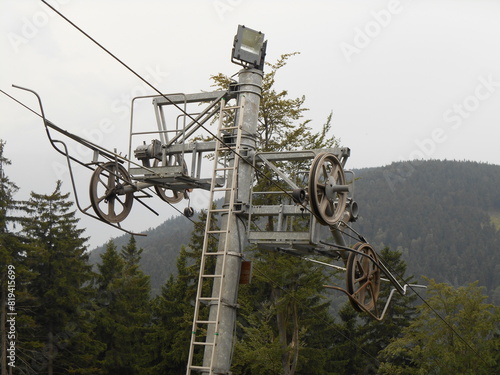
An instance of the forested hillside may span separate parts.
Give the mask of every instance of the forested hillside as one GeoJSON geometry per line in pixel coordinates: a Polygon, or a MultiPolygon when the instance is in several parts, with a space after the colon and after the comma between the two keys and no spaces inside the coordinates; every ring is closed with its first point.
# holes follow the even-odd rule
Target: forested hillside
{"type": "Polygon", "coordinates": [[[441,161],[427,161],[416,164],[408,163],[394,163],[386,167],[357,171],[359,179],[356,184],[356,199],[360,206],[359,230],[373,243],[379,247],[384,245],[403,251],[403,258],[408,264],[409,272],[418,277],[423,275],[457,286],[478,280],[481,285],[485,286],[490,296],[500,283],[500,233],[493,224],[493,220],[500,210],[500,166],[467,162],[441,161]]]}
{"type": "MultiPolygon", "coordinates": [[[[354,226],[379,250],[385,246],[402,251],[404,260],[408,263],[408,273],[418,277],[425,276],[457,286],[479,280],[480,285],[485,286],[489,297],[495,295],[495,302],[500,304],[500,231],[496,229],[493,223],[498,218],[500,211],[500,166],[468,162],[446,161],[427,161],[415,163],[402,162],[383,167],[357,170],[354,196],[360,207],[360,217],[354,226]]],[[[137,239],[137,244],[144,249],[142,256],[142,265],[146,274],[151,275],[152,289],[154,293],[158,292],[170,273],[175,272],[175,260],[183,244],[187,244],[193,224],[184,217],[170,218],[159,227],[149,231],[147,237],[137,239]]],[[[91,253],[91,260],[95,262],[105,247],[91,253]]],[[[116,245],[123,246],[128,240],[128,235],[115,240],[116,245]]]]}
{"type": "MultiPolygon", "coordinates": [[[[146,236],[136,236],[137,246],[143,249],[141,262],[141,266],[145,273],[151,277],[151,286],[153,294],[158,294],[162,286],[171,274],[176,272],[176,260],[178,256],[182,245],[186,245],[190,239],[193,228],[193,223],[183,216],[169,218],[161,225],[145,232],[146,236]]],[[[100,262],[100,255],[106,250],[106,245],[105,244],[91,252],[89,258],[90,262],[94,264],[100,262]]],[[[124,235],[113,240],[114,244],[119,248],[127,244],[130,237],[129,235],[124,235]]]]}

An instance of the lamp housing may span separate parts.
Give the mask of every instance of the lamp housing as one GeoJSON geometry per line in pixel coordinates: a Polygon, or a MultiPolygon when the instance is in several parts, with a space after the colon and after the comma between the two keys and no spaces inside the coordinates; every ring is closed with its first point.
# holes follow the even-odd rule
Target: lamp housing
{"type": "Polygon", "coordinates": [[[240,24],[238,27],[237,33],[234,39],[231,62],[247,67],[252,67],[261,70],[263,70],[267,41],[264,41],[264,35],[262,32],[251,29],[240,24]]]}

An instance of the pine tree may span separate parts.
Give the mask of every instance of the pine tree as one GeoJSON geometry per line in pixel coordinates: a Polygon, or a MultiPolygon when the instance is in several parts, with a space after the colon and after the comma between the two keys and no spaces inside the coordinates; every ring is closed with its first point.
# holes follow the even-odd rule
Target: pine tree
{"type": "Polygon", "coordinates": [[[358,332],[359,317],[359,313],[355,311],[349,303],[345,303],[339,310],[339,316],[340,320],[336,327],[336,332],[331,341],[332,347],[329,353],[330,355],[328,367],[332,373],[340,375],[345,375],[364,374],[363,368],[369,354],[364,351],[363,346],[363,341],[358,332]]]}
{"type": "MultiPolygon", "coordinates": [[[[171,276],[162,289],[162,293],[153,301],[153,331],[148,335],[149,369],[149,374],[182,374],[186,369],[190,343],[197,286],[207,215],[206,211],[202,211],[194,223],[194,227],[190,241],[187,247],[183,247],[177,260],[177,276],[171,276]]],[[[214,238],[209,238],[208,250],[215,251],[217,244],[214,238]]],[[[217,219],[211,218],[212,229],[216,229],[217,219]]],[[[202,313],[208,313],[208,309],[202,313]]]]}
{"type": "Polygon", "coordinates": [[[15,226],[22,218],[13,214],[17,212],[23,212],[22,204],[13,198],[19,187],[8,178],[5,169],[12,163],[4,155],[5,142],[0,139],[0,375],[6,375],[14,366],[23,368],[23,364],[27,359],[33,347],[26,335],[27,331],[33,324],[31,317],[23,312],[30,308],[31,298],[26,288],[31,278],[31,274],[26,264],[26,258],[24,254],[27,248],[26,240],[17,233],[12,232],[15,226]],[[15,319],[14,331],[6,330],[11,324],[7,325],[7,319],[11,319],[15,319]]]}
{"type": "Polygon", "coordinates": [[[132,235],[127,245],[123,247],[119,254],[113,242],[108,242],[105,253],[101,256],[102,262],[98,266],[99,274],[97,278],[97,338],[104,346],[99,356],[99,362],[105,374],[113,374],[134,375],[143,373],[143,360],[146,354],[144,350],[144,340],[148,331],[148,325],[150,321],[150,280],[139,267],[142,250],[137,248],[135,239],[132,235]]]}
{"type": "Polygon", "coordinates": [[[186,370],[190,339],[190,334],[193,316],[192,305],[194,299],[192,278],[185,278],[188,274],[186,262],[187,258],[186,248],[182,248],[177,261],[177,278],[171,275],[162,289],[162,293],[153,300],[153,329],[147,338],[150,356],[149,355],[148,373],[153,374],[182,373],[186,370]]]}
{"type": "Polygon", "coordinates": [[[86,238],[82,237],[84,230],[77,227],[78,221],[72,208],[72,204],[68,199],[69,194],[61,194],[61,182],[57,182],[56,188],[51,194],[45,195],[32,192],[26,207],[29,216],[23,220],[23,233],[30,241],[30,247],[26,256],[30,269],[34,276],[29,285],[29,290],[35,299],[35,304],[29,312],[35,323],[33,330],[33,340],[39,343],[39,350],[31,355],[30,367],[39,374],[50,374],[63,373],[86,374],[98,373],[98,369],[94,367],[94,352],[97,344],[91,337],[90,302],[92,298],[92,275],[85,244],[86,238]]]}
{"type": "Polygon", "coordinates": [[[316,374],[323,374],[329,355],[327,351],[336,328],[329,311],[329,304],[325,299],[323,286],[328,278],[324,271],[309,263],[297,258],[272,252],[256,251],[253,255],[253,275],[251,284],[241,286],[239,296],[238,337],[232,371],[236,374],[283,374],[306,373],[313,367],[316,374]]]}
{"type": "Polygon", "coordinates": [[[116,356],[112,354],[115,350],[115,340],[114,334],[117,324],[116,315],[121,315],[121,312],[117,310],[117,299],[120,298],[122,278],[124,265],[124,260],[119,254],[113,242],[109,241],[106,245],[106,250],[101,256],[101,263],[97,265],[98,273],[96,280],[96,335],[96,339],[103,345],[98,356],[98,362],[103,371],[103,375],[111,373],[110,366],[111,358],[116,356]]]}
{"type": "MultiPolygon", "coordinates": [[[[410,287],[407,287],[407,294],[403,296],[395,292],[387,308],[383,321],[377,321],[365,314],[360,315],[361,323],[356,328],[356,332],[361,338],[363,352],[366,354],[363,361],[365,365],[364,373],[368,374],[372,374],[376,373],[378,366],[377,355],[383,349],[393,340],[401,336],[403,329],[409,325],[415,316],[415,308],[414,306],[417,296],[410,287]]],[[[404,283],[411,284],[416,282],[413,276],[405,276],[407,265],[401,258],[402,254],[398,251],[393,251],[386,247],[380,252],[380,257],[388,267],[392,274],[399,280],[405,280],[404,283]]],[[[381,312],[385,306],[393,288],[392,284],[383,281],[377,303],[381,312]]]]}

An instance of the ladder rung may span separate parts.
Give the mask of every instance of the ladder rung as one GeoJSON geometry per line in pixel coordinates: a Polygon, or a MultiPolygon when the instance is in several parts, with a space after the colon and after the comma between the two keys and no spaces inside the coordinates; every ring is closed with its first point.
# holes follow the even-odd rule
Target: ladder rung
{"type": "Polygon", "coordinates": [[[196,323],[199,324],[215,324],[218,322],[214,321],[209,321],[197,320],[196,323]]]}
{"type": "Polygon", "coordinates": [[[221,208],[219,209],[211,209],[210,208],[209,213],[220,212],[227,212],[230,210],[225,208],[221,208]]]}
{"type": "Polygon", "coordinates": [[[220,171],[225,171],[232,170],[235,168],[233,167],[223,167],[221,168],[215,168],[214,170],[215,172],[220,171]]]}
{"type": "Polygon", "coordinates": [[[212,342],[193,342],[193,345],[209,346],[214,346],[214,343],[212,342]]]}
{"type": "Polygon", "coordinates": [[[221,127],[220,130],[231,130],[238,129],[238,126],[231,126],[227,127],[221,127]]]}
{"type": "Polygon", "coordinates": [[[225,252],[205,252],[204,255],[217,256],[221,255],[225,255],[225,252]]]}
{"type": "Polygon", "coordinates": [[[204,301],[212,301],[217,300],[220,298],[216,297],[199,297],[199,300],[204,301]]]}
{"type": "Polygon", "coordinates": [[[225,110],[230,110],[237,109],[241,108],[241,105],[236,105],[232,106],[226,106],[221,109],[225,110]]]}
{"type": "Polygon", "coordinates": [[[215,188],[212,190],[218,192],[225,191],[229,191],[233,189],[231,188],[215,188]]]}
{"type": "Polygon", "coordinates": [[[226,230],[211,230],[206,232],[209,234],[214,234],[225,233],[228,231],[226,230]]]}
{"type": "Polygon", "coordinates": [[[222,277],[222,275],[220,274],[203,274],[202,277],[209,278],[215,278],[222,277]]]}
{"type": "Polygon", "coordinates": [[[209,371],[212,369],[210,367],[200,366],[189,366],[189,369],[192,370],[209,371]]]}

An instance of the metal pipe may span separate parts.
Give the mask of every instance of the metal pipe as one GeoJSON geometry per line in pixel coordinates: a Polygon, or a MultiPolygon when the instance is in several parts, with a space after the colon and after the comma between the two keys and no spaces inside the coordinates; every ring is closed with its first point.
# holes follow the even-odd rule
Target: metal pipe
{"type": "MultiPolygon", "coordinates": [[[[210,332],[211,324],[206,335],[217,335],[217,344],[214,348],[207,346],[205,349],[203,365],[208,367],[213,357],[212,366],[215,373],[228,374],[230,369],[233,343],[233,337],[236,321],[236,309],[241,263],[241,256],[230,256],[226,258],[224,274],[225,278],[221,289],[219,280],[214,280],[212,296],[225,302],[220,305],[218,332],[210,332]],[[221,296],[218,295],[219,287],[221,296]]],[[[242,151],[248,151],[252,153],[256,148],[256,138],[263,72],[256,69],[244,69],[239,72],[239,82],[238,105],[244,100],[245,106],[238,110],[237,116],[242,116],[242,128],[237,130],[242,134],[240,150],[232,154],[233,158],[232,163],[238,158],[242,151]]],[[[237,178],[237,201],[247,203],[250,199],[250,188],[252,184],[252,165],[240,159],[237,176],[229,173],[227,177],[227,186],[231,186],[233,179],[237,178]]],[[[221,230],[228,230],[227,242],[228,248],[234,253],[241,254],[240,243],[245,242],[243,238],[238,238],[238,232],[240,236],[244,236],[246,231],[238,231],[238,217],[234,215],[222,215],[221,220],[221,230]]],[[[217,306],[211,306],[209,320],[214,319],[217,313],[217,306]]],[[[219,260],[216,265],[216,274],[221,274],[223,263],[219,260]]],[[[224,205],[229,205],[231,192],[227,192],[224,205]]],[[[219,250],[227,244],[219,241],[219,250]]]]}

